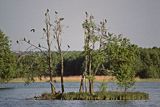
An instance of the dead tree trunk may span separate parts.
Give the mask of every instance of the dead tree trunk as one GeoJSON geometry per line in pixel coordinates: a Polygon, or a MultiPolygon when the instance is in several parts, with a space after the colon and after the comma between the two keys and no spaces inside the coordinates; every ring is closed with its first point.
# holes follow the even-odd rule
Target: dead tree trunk
{"type": "Polygon", "coordinates": [[[64,83],[63,79],[64,67],[63,54],[61,47],[61,39],[60,41],[61,37],[62,30],[61,21],[65,18],[58,18],[58,16],[55,22],[56,22],[56,23],[54,31],[55,32],[55,36],[57,44],[58,49],[58,53],[60,56],[61,68],[61,72],[60,70],[61,74],[61,91],[63,95],[64,92],[64,83]]]}
{"type": "Polygon", "coordinates": [[[64,83],[63,78],[64,68],[64,64],[62,52],[60,52],[61,62],[61,85],[62,95],[64,92],[64,83]]]}
{"type": "Polygon", "coordinates": [[[51,93],[55,93],[54,84],[53,86],[52,80],[53,82],[52,76],[52,72],[51,59],[51,46],[50,35],[51,37],[50,32],[50,17],[48,12],[49,12],[48,8],[47,11],[45,14],[46,18],[45,22],[46,26],[45,32],[47,37],[47,41],[48,51],[47,58],[48,64],[48,68],[50,76],[50,81],[51,89],[51,93]]]}

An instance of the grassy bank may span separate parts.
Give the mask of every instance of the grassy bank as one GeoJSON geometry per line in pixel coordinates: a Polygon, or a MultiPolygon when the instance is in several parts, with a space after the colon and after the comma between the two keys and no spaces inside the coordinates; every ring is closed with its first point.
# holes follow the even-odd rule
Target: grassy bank
{"type": "Polygon", "coordinates": [[[45,93],[38,97],[35,97],[35,99],[46,100],[61,100],[59,99],[68,100],[147,100],[149,99],[149,95],[147,93],[139,92],[125,92],[127,93],[121,92],[115,92],[109,91],[111,92],[95,92],[94,94],[84,93],[74,92],[64,93],[63,95],[59,94],[55,94],[45,93]]]}

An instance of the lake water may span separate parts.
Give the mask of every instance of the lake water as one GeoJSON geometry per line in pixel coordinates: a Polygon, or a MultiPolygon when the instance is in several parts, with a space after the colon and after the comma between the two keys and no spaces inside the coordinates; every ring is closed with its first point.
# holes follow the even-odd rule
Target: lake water
{"type": "MultiPolygon", "coordinates": [[[[129,91],[140,91],[149,93],[150,97],[150,99],[146,101],[142,100],[143,101],[126,101],[128,102],[120,101],[78,101],[80,100],[72,101],[54,100],[55,101],[47,100],[26,100],[26,98],[32,98],[35,96],[37,96],[45,92],[50,92],[50,84],[48,83],[34,83],[27,85],[22,84],[24,83],[16,83],[0,84],[0,88],[5,87],[13,87],[10,89],[0,89],[0,107],[160,107],[160,82],[138,82],[140,83],[136,83],[134,88],[129,91]]],[[[66,92],[73,91],[78,91],[79,85],[79,83],[65,83],[65,90],[66,92]]],[[[107,83],[108,89],[109,90],[117,90],[117,85],[116,87],[115,83],[107,83]]],[[[100,83],[95,83],[95,90],[98,90],[99,88],[100,83]]],[[[60,84],[58,83],[56,83],[56,89],[59,90],[60,90],[60,84]]]]}

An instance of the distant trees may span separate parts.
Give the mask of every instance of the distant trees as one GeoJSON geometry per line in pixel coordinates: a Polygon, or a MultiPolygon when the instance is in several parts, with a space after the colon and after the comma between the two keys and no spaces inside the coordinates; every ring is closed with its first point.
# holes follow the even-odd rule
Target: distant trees
{"type": "Polygon", "coordinates": [[[7,82],[15,76],[15,66],[16,68],[15,61],[15,57],[14,55],[10,49],[10,42],[7,36],[0,30],[0,82],[7,82]]]}
{"type": "Polygon", "coordinates": [[[139,48],[139,56],[138,61],[139,59],[139,64],[137,65],[136,76],[137,76],[141,78],[160,78],[160,48],[154,47],[152,48],[139,48]]]}
{"type": "Polygon", "coordinates": [[[19,78],[18,77],[24,78],[26,83],[32,82],[36,81],[34,79],[34,77],[39,77],[41,80],[41,77],[46,75],[48,74],[47,71],[47,67],[46,58],[45,58],[46,56],[42,53],[34,52],[30,52],[32,53],[23,53],[23,54],[19,56],[18,54],[17,56],[17,60],[16,75],[15,77],[19,78]]]}
{"type": "MultiPolygon", "coordinates": [[[[138,48],[136,57],[135,70],[136,76],[142,78],[160,78],[159,68],[160,63],[158,62],[159,60],[160,52],[160,48],[155,48],[157,49],[151,48],[138,48]],[[149,57],[153,55],[156,56],[156,59],[151,59],[154,57],[149,57]],[[157,69],[155,70],[150,68],[150,66],[154,67],[157,69]],[[154,53],[158,54],[157,55],[157,56],[153,54],[154,53]],[[149,54],[152,53],[152,55],[149,54]],[[151,63],[152,65],[149,64],[151,63]]],[[[65,54],[64,59],[64,76],[68,76],[81,75],[83,70],[83,63],[85,58],[83,52],[81,51],[69,51],[65,54]]],[[[40,74],[43,76],[47,76],[50,74],[47,72],[46,57],[43,53],[44,52],[23,52],[23,58],[21,58],[21,60],[25,60],[25,57],[32,56],[34,56],[35,60],[33,61],[38,61],[38,63],[39,67],[36,69],[41,69],[40,74]],[[42,71],[44,72],[41,72],[42,71]]],[[[110,59],[105,59],[105,62],[102,64],[103,66],[100,66],[96,75],[112,75],[110,74],[114,71],[111,71],[111,68],[114,68],[110,65],[112,64],[110,59]],[[102,67],[105,67],[105,70],[108,70],[108,72],[104,71],[103,72],[104,68],[102,67]]],[[[52,69],[55,69],[53,76],[60,76],[60,62],[58,61],[59,57],[56,52],[52,52],[52,60],[54,57],[54,62],[53,60],[52,65],[57,65],[52,69]]],[[[16,76],[14,77],[22,77],[23,74],[24,76],[23,71],[22,69],[21,72],[16,71],[16,76]]],[[[107,54],[107,52],[104,52],[104,54],[107,54]]],[[[18,56],[19,53],[18,52],[16,56],[18,56]]],[[[96,57],[95,58],[96,60],[96,57]]],[[[36,74],[36,71],[35,72],[36,74]]]]}

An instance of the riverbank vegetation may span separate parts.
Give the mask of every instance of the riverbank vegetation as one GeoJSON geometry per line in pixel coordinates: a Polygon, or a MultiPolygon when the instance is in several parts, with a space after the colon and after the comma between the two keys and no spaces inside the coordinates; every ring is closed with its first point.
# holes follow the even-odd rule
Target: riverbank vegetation
{"type": "MultiPolygon", "coordinates": [[[[51,88],[51,95],[45,94],[51,98],[54,97],[58,100],[61,94],[61,98],[70,100],[70,99],[124,99],[124,94],[126,99],[142,99],[147,99],[148,95],[144,93],[134,92],[127,92],[129,88],[133,87],[136,80],[135,77],[142,78],[160,78],[160,48],[156,47],[150,48],[141,48],[136,45],[131,43],[129,39],[125,37],[121,34],[117,35],[113,33],[108,32],[107,25],[107,20],[105,19],[101,21],[97,24],[94,17],[85,12],[85,18],[82,25],[84,32],[84,47],[83,51],[70,51],[65,51],[61,49],[62,43],[62,38],[61,34],[63,29],[61,22],[65,19],[58,16],[58,12],[55,12],[56,16],[53,25],[50,20],[49,8],[45,13],[45,28],[43,28],[44,33],[46,38],[47,47],[44,47],[43,44],[32,44],[31,40],[28,40],[25,36],[23,40],[17,40],[17,45],[21,42],[25,43],[30,46],[27,50],[31,49],[35,49],[39,51],[12,52],[10,49],[10,43],[8,39],[3,32],[0,32],[0,66],[1,70],[0,75],[0,82],[7,82],[12,79],[17,78],[24,78],[27,83],[36,81],[37,76],[41,80],[46,77],[50,77],[49,78],[48,82],[50,82],[51,88]],[[97,75],[104,76],[109,76],[114,77],[114,80],[121,89],[123,89],[123,92],[107,92],[103,93],[94,91],[94,84],[97,75]],[[65,93],[64,80],[65,82],[64,76],[81,76],[79,81],[80,83],[79,89],[79,93],[65,93]],[[61,92],[57,94],[56,89],[54,85],[53,77],[58,77],[56,76],[60,76],[61,92]],[[53,41],[56,48],[52,49],[50,48],[53,41]],[[87,96],[82,98],[81,95],[87,96]]],[[[31,29],[31,32],[35,33],[35,29],[31,29]]],[[[71,47],[68,44],[66,50],[67,50],[71,47]]],[[[106,86],[103,84],[103,88],[106,86]]],[[[46,95],[42,95],[42,98],[46,95]]]]}

